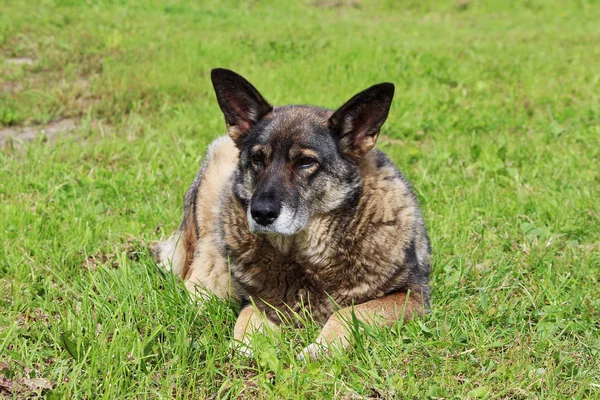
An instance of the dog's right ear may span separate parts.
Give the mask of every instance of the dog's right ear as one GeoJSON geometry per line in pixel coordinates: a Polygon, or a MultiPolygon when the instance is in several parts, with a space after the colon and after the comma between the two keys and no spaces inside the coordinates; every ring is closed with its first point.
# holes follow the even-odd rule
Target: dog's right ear
{"type": "Polygon", "coordinates": [[[238,148],[240,148],[247,133],[253,128],[255,124],[273,109],[273,108],[262,96],[255,87],[244,78],[238,74],[230,70],[218,68],[211,71],[211,78],[215,91],[219,105],[224,115],[229,135],[235,143],[238,148]]]}
{"type": "Polygon", "coordinates": [[[353,160],[358,160],[374,147],[381,128],[387,118],[394,94],[395,89],[393,83],[380,83],[369,88],[354,96],[335,112],[329,119],[329,126],[343,153],[353,160]]]}

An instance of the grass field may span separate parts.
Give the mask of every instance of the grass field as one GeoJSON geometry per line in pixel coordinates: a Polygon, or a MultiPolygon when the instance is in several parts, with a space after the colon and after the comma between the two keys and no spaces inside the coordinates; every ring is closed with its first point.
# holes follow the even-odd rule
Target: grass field
{"type": "Polygon", "coordinates": [[[596,1],[421,1],[313,0],[294,2],[278,1],[6,0],[0,8],[0,397],[23,398],[40,394],[52,398],[432,398],[503,398],[507,399],[600,398],[600,4],[596,1]],[[237,305],[213,300],[203,306],[190,300],[180,282],[156,268],[147,251],[148,242],[168,236],[179,223],[182,195],[193,178],[208,143],[226,130],[210,83],[209,70],[222,66],[243,73],[273,104],[308,103],[335,108],[358,91],[383,80],[396,83],[396,99],[377,146],[388,153],[416,186],[433,244],[432,312],[424,318],[388,329],[371,329],[356,337],[354,350],[305,365],[294,355],[317,335],[318,326],[255,338],[252,360],[233,354],[229,347],[237,305]]]}

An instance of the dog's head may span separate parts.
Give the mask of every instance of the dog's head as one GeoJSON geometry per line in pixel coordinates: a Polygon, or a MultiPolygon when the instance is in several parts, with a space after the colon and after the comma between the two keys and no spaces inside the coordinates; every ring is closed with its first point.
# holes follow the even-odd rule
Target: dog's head
{"type": "Polygon", "coordinates": [[[394,86],[390,83],[378,84],[354,96],[336,111],[311,106],[295,105],[272,107],[250,83],[238,74],[224,69],[213,69],[211,76],[220,107],[224,114],[229,135],[240,150],[239,166],[236,174],[235,193],[247,205],[247,219],[251,231],[287,235],[295,234],[305,226],[312,216],[355,204],[362,189],[362,177],[358,165],[363,156],[373,148],[380,130],[387,117],[394,93],[394,86]]]}

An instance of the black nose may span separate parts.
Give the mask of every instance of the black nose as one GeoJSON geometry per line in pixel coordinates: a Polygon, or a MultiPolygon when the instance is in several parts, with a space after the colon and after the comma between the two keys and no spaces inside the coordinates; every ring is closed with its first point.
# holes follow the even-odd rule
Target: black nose
{"type": "Polygon", "coordinates": [[[259,224],[264,226],[268,226],[276,220],[280,213],[281,206],[278,202],[271,198],[259,197],[253,201],[251,205],[251,215],[254,220],[259,224]]]}

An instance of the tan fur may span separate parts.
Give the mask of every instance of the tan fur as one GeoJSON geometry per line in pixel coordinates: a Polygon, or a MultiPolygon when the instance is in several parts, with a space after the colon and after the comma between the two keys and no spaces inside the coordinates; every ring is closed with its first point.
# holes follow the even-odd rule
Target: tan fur
{"type": "Polygon", "coordinates": [[[188,289],[194,285],[207,289],[222,298],[232,294],[227,261],[219,252],[216,243],[216,226],[215,221],[218,208],[221,189],[233,173],[237,165],[239,151],[230,138],[225,136],[215,140],[209,149],[208,159],[196,201],[196,221],[200,235],[193,261],[185,278],[188,289]]]}
{"type": "Polygon", "coordinates": [[[234,339],[239,342],[246,344],[249,342],[251,335],[257,332],[261,332],[264,333],[266,329],[277,329],[277,325],[272,322],[262,313],[252,305],[248,305],[242,309],[236,321],[234,329],[234,339]]]}
{"type": "Polygon", "coordinates": [[[410,296],[410,293],[397,292],[351,307],[347,307],[336,312],[329,318],[315,342],[305,348],[300,354],[300,358],[307,358],[316,359],[322,352],[326,352],[331,347],[337,346],[342,350],[349,346],[353,314],[358,321],[373,326],[377,325],[382,326],[390,325],[402,319],[409,320],[416,316],[422,315],[426,310],[421,297],[417,295],[410,296]]]}
{"type": "Polygon", "coordinates": [[[237,297],[231,286],[227,261],[220,253],[216,241],[216,215],[218,211],[219,199],[222,188],[229,180],[236,167],[239,151],[229,137],[223,136],[213,142],[207,152],[202,178],[195,201],[195,212],[189,215],[195,215],[195,225],[188,222],[183,231],[178,231],[169,239],[156,247],[161,246],[160,250],[159,263],[169,270],[183,278],[187,289],[193,294],[198,294],[210,292],[221,298],[229,296],[237,297]],[[196,238],[196,227],[201,237],[196,238]],[[190,249],[193,255],[189,257],[190,249]]]}

